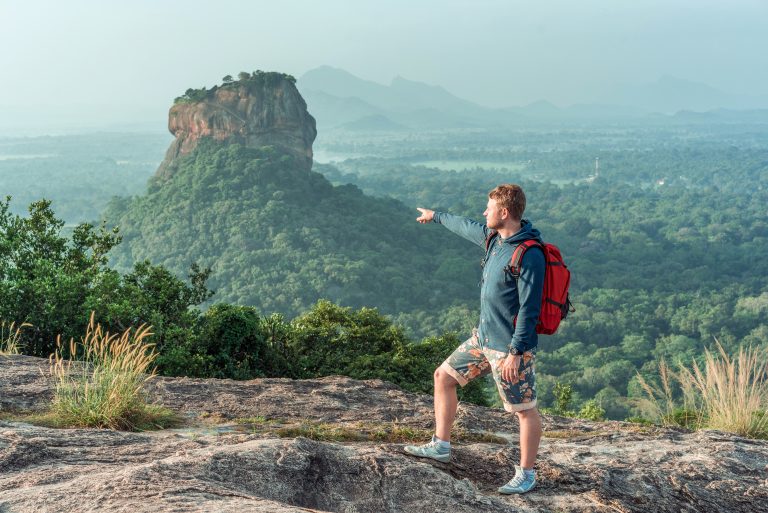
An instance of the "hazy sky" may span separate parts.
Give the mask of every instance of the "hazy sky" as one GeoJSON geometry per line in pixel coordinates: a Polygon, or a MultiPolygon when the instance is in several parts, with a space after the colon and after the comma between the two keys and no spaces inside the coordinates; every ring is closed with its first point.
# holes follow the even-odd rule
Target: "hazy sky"
{"type": "Polygon", "coordinates": [[[5,113],[5,124],[19,115],[31,123],[64,122],[77,118],[121,121],[164,120],[173,99],[190,87],[213,86],[226,74],[259,69],[287,72],[297,76],[322,64],[342,68],[364,79],[388,84],[394,76],[440,85],[456,95],[489,106],[523,105],[543,98],[560,105],[596,101],[616,83],[649,84],[665,74],[701,83],[732,93],[758,95],[768,90],[768,64],[765,57],[768,41],[768,1],[764,0],[460,0],[277,0],[261,1],[207,0],[0,0],[0,114],[5,113]]]}

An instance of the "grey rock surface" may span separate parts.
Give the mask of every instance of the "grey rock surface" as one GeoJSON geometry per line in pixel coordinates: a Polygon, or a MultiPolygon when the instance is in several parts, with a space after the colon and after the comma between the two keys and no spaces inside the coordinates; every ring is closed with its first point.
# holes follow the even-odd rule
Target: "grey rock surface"
{"type": "Polygon", "coordinates": [[[517,422],[503,411],[461,404],[458,423],[465,429],[498,433],[510,439],[510,444],[472,443],[456,445],[449,465],[405,456],[400,444],[364,442],[331,443],[302,438],[279,438],[238,425],[234,419],[252,417],[350,424],[357,422],[386,422],[427,429],[432,427],[431,400],[380,381],[357,381],[341,377],[310,380],[262,379],[243,382],[178,378],[156,378],[150,392],[155,400],[180,412],[189,421],[186,427],[139,434],[92,429],[48,429],[12,420],[13,412],[44,409],[51,397],[51,383],[44,377],[48,361],[24,356],[0,357],[0,407],[6,420],[0,422],[0,513],[55,512],[296,512],[300,511],[355,512],[629,512],[768,511],[768,443],[712,431],[693,433],[614,422],[596,423],[545,416],[545,433],[537,466],[539,483],[535,490],[523,496],[501,496],[494,490],[508,479],[519,456],[516,445],[517,422]]]}

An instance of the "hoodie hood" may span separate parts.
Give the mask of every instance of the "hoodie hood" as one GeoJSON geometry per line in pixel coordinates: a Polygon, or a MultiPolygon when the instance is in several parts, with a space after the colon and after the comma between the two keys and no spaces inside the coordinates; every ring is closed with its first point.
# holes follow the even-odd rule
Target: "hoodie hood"
{"type": "Polygon", "coordinates": [[[517,244],[526,240],[536,240],[543,243],[539,230],[533,227],[532,223],[524,218],[521,222],[521,229],[511,236],[503,240],[504,243],[508,243],[517,244]]]}

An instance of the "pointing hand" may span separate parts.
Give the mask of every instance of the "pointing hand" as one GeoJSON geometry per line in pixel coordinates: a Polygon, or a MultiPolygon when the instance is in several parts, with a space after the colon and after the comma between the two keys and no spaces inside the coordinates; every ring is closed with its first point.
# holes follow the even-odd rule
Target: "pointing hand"
{"type": "Polygon", "coordinates": [[[423,224],[430,223],[433,219],[434,215],[434,211],[427,209],[417,207],[417,209],[421,214],[421,216],[417,218],[418,222],[423,224]]]}

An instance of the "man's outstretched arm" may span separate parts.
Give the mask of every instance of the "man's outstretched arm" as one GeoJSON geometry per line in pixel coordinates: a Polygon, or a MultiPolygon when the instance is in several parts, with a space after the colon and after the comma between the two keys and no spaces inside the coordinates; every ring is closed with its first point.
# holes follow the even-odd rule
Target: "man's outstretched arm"
{"type": "Polygon", "coordinates": [[[488,230],[487,226],[472,220],[463,217],[441,212],[437,212],[417,206],[417,210],[422,214],[416,220],[420,223],[424,224],[434,222],[443,225],[451,231],[484,248],[488,230]]]}

